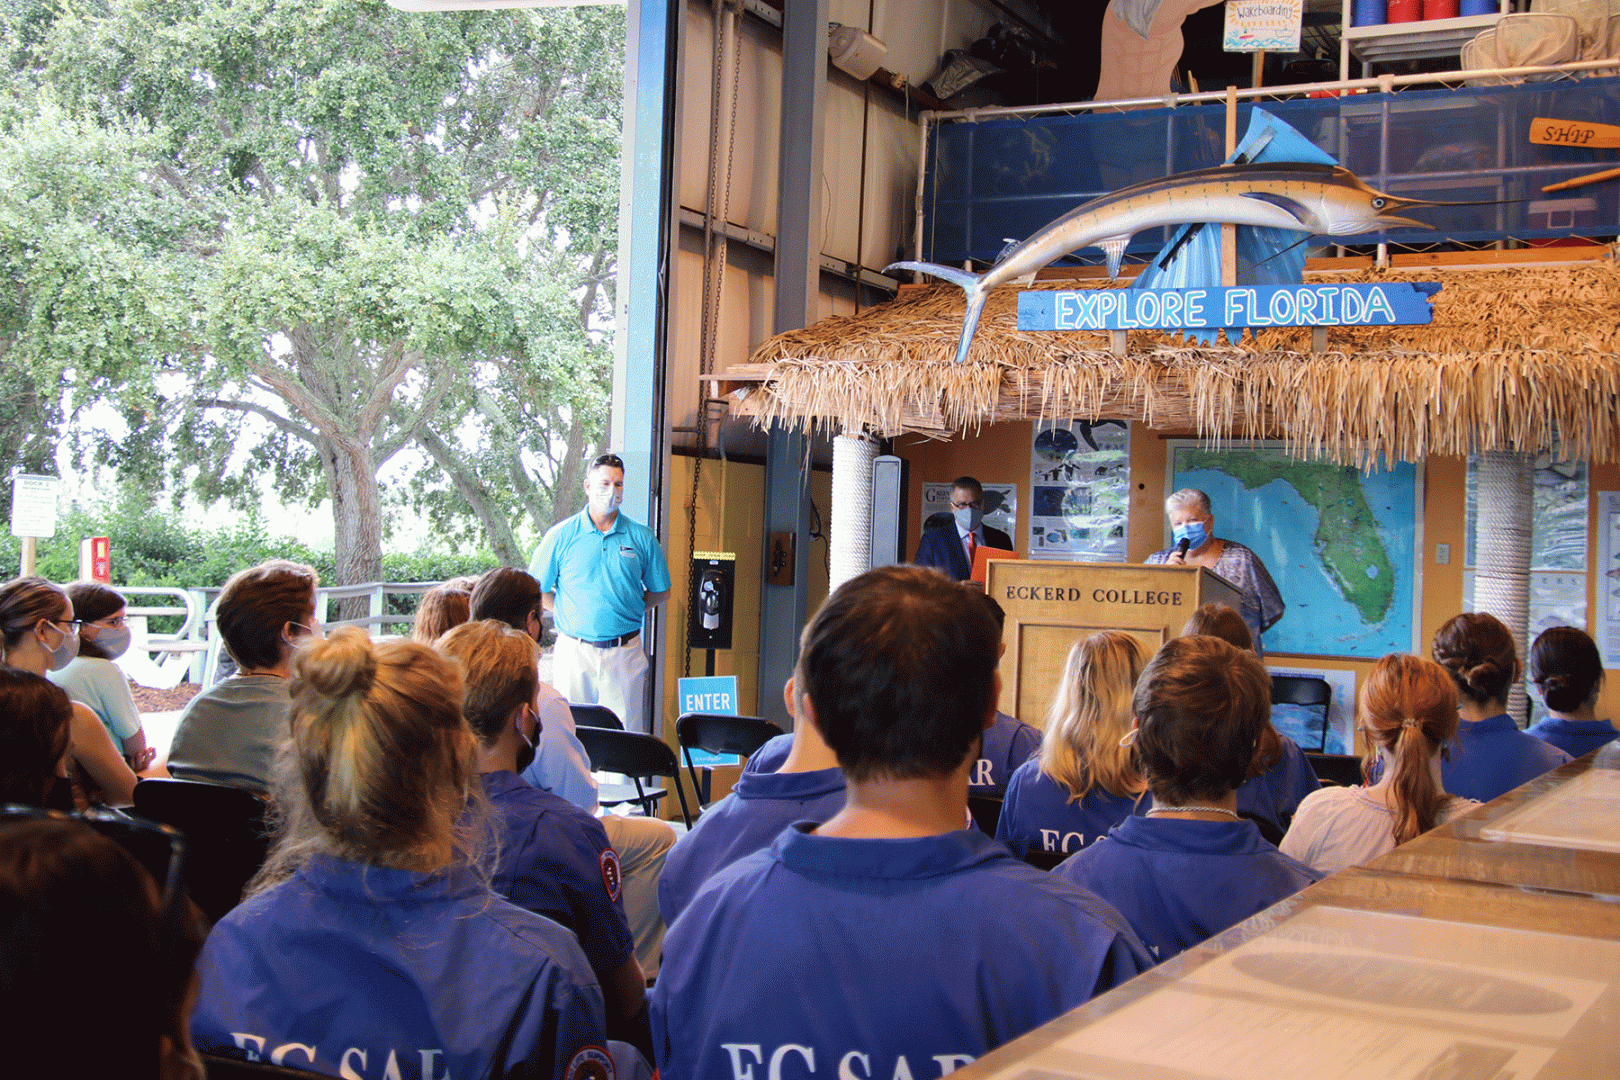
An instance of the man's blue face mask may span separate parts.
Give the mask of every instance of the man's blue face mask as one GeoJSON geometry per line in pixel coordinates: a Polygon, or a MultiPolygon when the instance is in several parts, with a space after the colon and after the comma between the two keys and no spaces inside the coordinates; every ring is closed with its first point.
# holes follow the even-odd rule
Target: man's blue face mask
{"type": "Polygon", "coordinates": [[[1178,544],[1181,540],[1186,539],[1189,544],[1189,550],[1194,550],[1204,545],[1209,537],[1203,520],[1193,520],[1181,525],[1174,527],[1172,533],[1173,541],[1178,544]]]}

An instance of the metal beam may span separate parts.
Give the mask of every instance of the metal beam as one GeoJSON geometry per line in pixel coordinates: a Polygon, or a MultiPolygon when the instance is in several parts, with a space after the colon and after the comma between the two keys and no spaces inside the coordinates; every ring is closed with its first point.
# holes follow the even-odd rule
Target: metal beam
{"type": "MultiPolygon", "coordinates": [[[[668,472],[671,438],[665,398],[670,269],[676,237],[676,196],[674,174],[677,146],[676,105],[679,27],[685,0],[629,0],[624,87],[624,123],[619,228],[610,445],[626,462],[624,509],[631,518],[646,523],[662,539],[667,537],[668,472]]],[[[652,652],[648,718],[625,718],[627,727],[662,734],[663,611],[651,613],[643,635],[652,652]]]]}
{"type": "MultiPolygon", "coordinates": [[[[780,123],[779,208],[776,240],[774,333],[807,326],[813,319],[819,290],[822,172],[829,0],[797,0],[785,6],[783,21],[783,67],[780,123]]],[[[798,637],[807,617],[808,539],[809,519],[807,437],[773,425],[767,441],[764,567],[769,571],[773,553],[772,534],[789,534],[793,542],[791,586],[762,583],[759,685],[761,715],[790,727],[779,689],[791,674],[796,660],[798,637]]]]}

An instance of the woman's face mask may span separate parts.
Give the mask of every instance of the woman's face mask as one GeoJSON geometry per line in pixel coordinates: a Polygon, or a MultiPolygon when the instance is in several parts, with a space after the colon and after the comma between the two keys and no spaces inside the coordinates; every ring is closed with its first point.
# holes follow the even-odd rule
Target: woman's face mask
{"type": "Polygon", "coordinates": [[[44,634],[39,635],[41,644],[50,655],[48,668],[53,671],[60,670],[68,665],[79,653],[79,638],[77,633],[62,628],[65,620],[47,623],[62,637],[54,648],[49,645],[44,634]]]}
{"type": "MultiPolygon", "coordinates": [[[[108,626],[99,621],[87,625],[85,637],[94,643],[109,660],[116,659],[127,651],[131,642],[131,631],[125,626],[108,626]]],[[[121,622],[124,614],[120,611],[112,618],[121,622]]]]}
{"type": "Polygon", "coordinates": [[[525,713],[520,713],[515,722],[522,745],[518,750],[516,770],[520,774],[525,771],[537,755],[536,743],[539,736],[541,724],[537,711],[533,713],[534,737],[524,731],[524,724],[528,714],[526,709],[525,713]]]}
{"type": "Polygon", "coordinates": [[[1178,543],[1185,538],[1189,542],[1189,550],[1196,550],[1205,544],[1209,538],[1208,532],[1205,521],[1201,519],[1194,519],[1173,527],[1172,534],[1173,542],[1178,543]]]}

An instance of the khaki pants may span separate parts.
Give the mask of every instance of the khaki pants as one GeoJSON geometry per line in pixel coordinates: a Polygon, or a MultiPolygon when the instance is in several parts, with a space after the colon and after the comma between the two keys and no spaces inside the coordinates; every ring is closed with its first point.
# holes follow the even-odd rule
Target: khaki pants
{"type": "Polygon", "coordinates": [[[599,704],[612,710],[627,730],[646,733],[645,703],[649,667],[641,638],[613,648],[598,648],[566,635],[559,634],[553,649],[551,683],[569,702],[599,704]]]}

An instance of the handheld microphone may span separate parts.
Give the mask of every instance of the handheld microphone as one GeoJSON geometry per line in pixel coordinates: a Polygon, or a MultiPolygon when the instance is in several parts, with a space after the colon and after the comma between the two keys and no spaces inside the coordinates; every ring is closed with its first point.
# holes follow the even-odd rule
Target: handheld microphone
{"type": "Polygon", "coordinates": [[[1187,537],[1183,537],[1179,542],[1176,550],[1178,555],[1184,558],[1189,550],[1190,545],[1190,541],[1187,537]]]}

